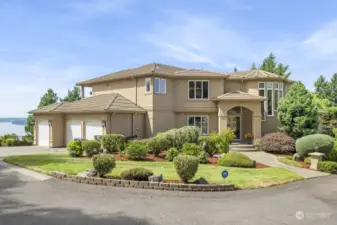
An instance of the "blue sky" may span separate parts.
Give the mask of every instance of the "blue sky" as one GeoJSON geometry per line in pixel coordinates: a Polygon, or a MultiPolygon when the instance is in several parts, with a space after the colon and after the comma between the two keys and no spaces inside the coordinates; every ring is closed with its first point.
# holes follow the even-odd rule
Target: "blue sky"
{"type": "Polygon", "coordinates": [[[335,12],[337,2],[333,0],[275,0],[271,1],[259,0],[186,0],[182,1],[174,0],[60,0],[56,1],[36,0],[0,0],[0,80],[1,84],[0,95],[0,117],[11,116],[26,116],[27,111],[36,107],[41,97],[48,88],[53,88],[62,98],[77,81],[98,76],[118,70],[153,62],[157,62],[189,68],[199,68],[230,72],[235,65],[240,70],[250,69],[252,62],[260,63],[269,52],[275,52],[278,61],[289,65],[292,72],[291,79],[300,80],[311,90],[314,82],[321,73],[330,78],[337,69],[337,16],[335,12]]]}

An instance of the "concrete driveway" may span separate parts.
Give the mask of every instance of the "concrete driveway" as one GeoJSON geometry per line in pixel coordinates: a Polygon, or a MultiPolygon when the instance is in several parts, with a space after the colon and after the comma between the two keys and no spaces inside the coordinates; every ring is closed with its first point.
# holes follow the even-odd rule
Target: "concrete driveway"
{"type": "Polygon", "coordinates": [[[65,153],[67,149],[63,148],[51,148],[35,146],[21,146],[19,147],[0,147],[0,158],[3,157],[13,155],[21,155],[30,154],[49,153],[65,153]]]}
{"type": "Polygon", "coordinates": [[[271,188],[222,193],[214,192],[201,193],[185,192],[176,192],[134,189],[116,188],[104,186],[96,186],[72,183],[51,178],[42,181],[16,171],[0,168],[0,224],[11,225],[32,224],[36,225],[55,224],[114,224],[118,225],[141,224],[153,224],[192,225],[205,224],[209,225],[224,224],[243,225],[304,224],[308,225],[325,224],[336,224],[337,218],[337,176],[330,176],[311,179],[271,188]]]}

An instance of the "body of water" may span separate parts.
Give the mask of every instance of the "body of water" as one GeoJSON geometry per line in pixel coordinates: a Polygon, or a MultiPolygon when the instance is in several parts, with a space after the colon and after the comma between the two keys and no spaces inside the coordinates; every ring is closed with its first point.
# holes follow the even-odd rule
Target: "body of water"
{"type": "Polygon", "coordinates": [[[24,125],[15,125],[11,123],[0,123],[0,136],[5,135],[3,134],[13,133],[17,134],[19,136],[24,136],[25,134],[24,125]]]}

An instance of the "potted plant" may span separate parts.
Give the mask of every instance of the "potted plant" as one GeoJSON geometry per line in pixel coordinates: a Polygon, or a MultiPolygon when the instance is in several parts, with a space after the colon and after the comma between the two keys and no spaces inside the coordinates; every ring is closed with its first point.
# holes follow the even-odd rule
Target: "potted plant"
{"type": "Polygon", "coordinates": [[[253,137],[252,133],[248,132],[247,133],[246,132],[244,136],[248,143],[251,144],[252,142],[253,137]]]}

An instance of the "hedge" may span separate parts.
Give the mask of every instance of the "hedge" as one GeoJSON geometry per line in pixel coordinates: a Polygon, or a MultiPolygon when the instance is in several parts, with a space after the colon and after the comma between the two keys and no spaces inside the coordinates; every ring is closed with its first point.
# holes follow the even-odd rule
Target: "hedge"
{"type": "Polygon", "coordinates": [[[335,174],[337,174],[337,162],[329,161],[319,161],[317,165],[317,167],[318,171],[330,173],[335,174]]]}
{"type": "Polygon", "coordinates": [[[332,150],[334,146],[334,142],[333,138],[327,135],[323,134],[314,134],[312,135],[308,135],[301,138],[297,139],[296,144],[296,152],[302,157],[306,157],[310,153],[314,152],[318,152],[326,154],[329,154],[332,150]]]}

